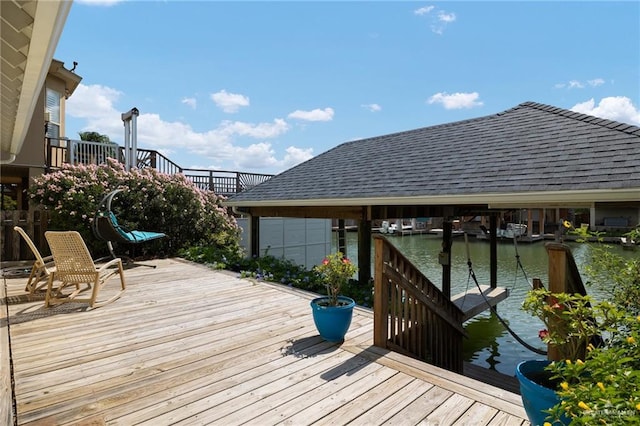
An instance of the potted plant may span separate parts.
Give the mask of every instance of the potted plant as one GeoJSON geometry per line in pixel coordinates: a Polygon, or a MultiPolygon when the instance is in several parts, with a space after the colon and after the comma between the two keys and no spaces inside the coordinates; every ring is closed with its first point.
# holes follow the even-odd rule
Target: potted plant
{"type": "Polygon", "coordinates": [[[326,256],[322,263],[314,267],[315,271],[321,275],[327,289],[327,296],[314,298],[311,302],[314,322],[321,337],[327,341],[338,342],[343,341],[351,322],[355,301],[348,297],[339,295],[341,288],[351,279],[358,269],[341,251],[326,256]]]}
{"type": "Polygon", "coordinates": [[[524,361],[517,366],[516,375],[520,381],[523,404],[532,424],[618,424],[621,419],[626,423],[628,419],[640,420],[640,353],[637,342],[640,337],[640,317],[635,317],[607,300],[595,304],[591,297],[577,294],[553,293],[543,288],[531,290],[523,302],[523,309],[542,320],[546,328],[539,331],[539,337],[549,345],[550,360],[538,361],[524,361]]]}

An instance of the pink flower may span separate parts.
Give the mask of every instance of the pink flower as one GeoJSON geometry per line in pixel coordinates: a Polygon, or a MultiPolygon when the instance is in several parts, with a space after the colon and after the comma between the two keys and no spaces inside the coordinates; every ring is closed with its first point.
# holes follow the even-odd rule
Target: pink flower
{"type": "Polygon", "coordinates": [[[544,329],[539,331],[538,335],[541,340],[543,340],[549,336],[549,333],[547,329],[544,329]]]}

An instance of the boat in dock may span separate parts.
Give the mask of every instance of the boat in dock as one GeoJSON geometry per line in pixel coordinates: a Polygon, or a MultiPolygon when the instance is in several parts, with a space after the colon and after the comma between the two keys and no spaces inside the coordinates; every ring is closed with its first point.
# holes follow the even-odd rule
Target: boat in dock
{"type": "MultiPolygon", "coordinates": [[[[516,223],[507,223],[505,228],[497,229],[496,236],[498,241],[507,241],[512,242],[514,239],[519,242],[525,242],[530,243],[546,239],[544,235],[534,234],[529,235],[527,225],[516,223]]],[[[480,227],[481,232],[476,235],[477,239],[481,240],[490,241],[490,236],[489,229],[482,225],[480,227]]]]}

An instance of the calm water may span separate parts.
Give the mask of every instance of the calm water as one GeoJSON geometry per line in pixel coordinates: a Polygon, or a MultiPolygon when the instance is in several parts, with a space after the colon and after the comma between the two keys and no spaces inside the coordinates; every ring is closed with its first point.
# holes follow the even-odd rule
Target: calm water
{"type": "MultiPolygon", "coordinates": [[[[538,339],[538,331],[543,327],[542,322],[519,309],[533,278],[540,278],[545,285],[549,282],[547,277],[548,259],[542,241],[534,243],[518,244],[517,248],[522,266],[522,270],[517,266],[516,249],[512,243],[498,243],[498,285],[510,289],[510,296],[498,305],[498,313],[509,325],[511,329],[530,345],[546,350],[545,345],[538,339]]],[[[540,359],[545,358],[529,350],[516,341],[507,331],[495,316],[487,311],[464,324],[470,338],[465,340],[465,359],[482,367],[494,369],[505,374],[513,375],[518,362],[527,359],[540,359]]],[[[433,235],[416,235],[412,236],[393,236],[388,239],[435,284],[440,286],[442,274],[441,266],[438,262],[438,254],[441,249],[441,239],[433,235]]],[[[464,237],[454,237],[452,249],[452,296],[475,286],[469,275],[464,237]]],[[[469,252],[475,274],[480,284],[489,284],[489,242],[476,240],[475,236],[469,236],[469,252]]],[[[589,244],[570,244],[577,264],[586,283],[582,266],[588,256],[589,244]]],[[[357,233],[347,233],[347,254],[353,261],[357,263],[357,233]]],[[[611,249],[626,257],[637,256],[637,252],[624,251],[621,247],[615,246],[611,249]]],[[[602,297],[602,293],[596,288],[587,286],[587,292],[597,298],[602,297]]]]}

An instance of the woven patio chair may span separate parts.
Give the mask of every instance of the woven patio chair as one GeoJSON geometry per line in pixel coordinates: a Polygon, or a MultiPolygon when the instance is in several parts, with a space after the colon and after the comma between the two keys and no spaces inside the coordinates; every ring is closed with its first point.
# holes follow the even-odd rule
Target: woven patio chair
{"type": "Polygon", "coordinates": [[[14,231],[18,233],[25,241],[35,256],[35,261],[32,267],[25,289],[28,293],[33,294],[37,291],[44,289],[47,285],[47,281],[51,273],[55,268],[52,256],[42,257],[37,247],[25,231],[19,226],[14,226],[14,231]]]}
{"type": "Polygon", "coordinates": [[[88,302],[91,308],[99,307],[114,301],[122,295],[126,288],[124,273],[121,259],[117,258],[97,267],[94,262],[86,245],[80,234],[76,231],[47,231],[45,235],[50,247],[57,268],[49,276],[45,301],[45,308],[55,303],[72,302],[88,302]],[[99,293],[109,279],[118,273],[120,280],[120,290],[107,300],[97,301],[99,293]],[[91,296],[87,298],[78,298],[79,294],[91,288],[91,296]],[[71,285],[76,286],[72,293],[65,294],[64,289],[71,285]],[[53,284],[56,280],[61,282],[56,291],[53,288],[53,284]],[[87,284],[86,288],[81,288],[81,284],[87,284]]]}

